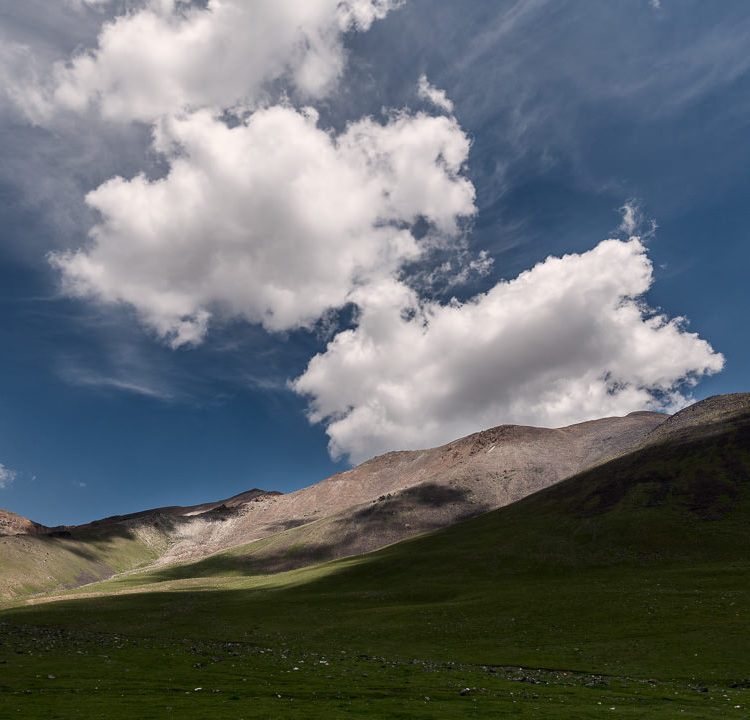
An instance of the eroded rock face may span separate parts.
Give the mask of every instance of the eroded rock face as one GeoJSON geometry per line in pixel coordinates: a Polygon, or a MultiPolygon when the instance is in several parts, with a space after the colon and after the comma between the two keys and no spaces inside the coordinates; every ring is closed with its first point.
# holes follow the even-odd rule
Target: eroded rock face
{"type": "Polygon", "coordinates": [[[42,534],[48,531],[46,527],[21,516],[6,510],[0,509],[0,536],[10,536],[26,534],[31,535],[42,534]]]}

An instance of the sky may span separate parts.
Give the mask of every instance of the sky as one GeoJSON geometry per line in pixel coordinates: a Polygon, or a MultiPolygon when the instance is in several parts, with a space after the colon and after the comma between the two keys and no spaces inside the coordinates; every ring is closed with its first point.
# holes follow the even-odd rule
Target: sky
{"type": "Polygon", "coordinates": [[[475,0],[73,0],[0,0],[0,506],[47,525],[72,524],[153,507],[218,500],[254,487],[291,492],[388,450],[428,448],[503,422],[552,427],[644,409],[671,412],[712,394],[747,391],[750,345],[744,314],[750,304],[747,198],[750,191],[750,13],[744,0],[709,3],[696,0],[475,0]]]}

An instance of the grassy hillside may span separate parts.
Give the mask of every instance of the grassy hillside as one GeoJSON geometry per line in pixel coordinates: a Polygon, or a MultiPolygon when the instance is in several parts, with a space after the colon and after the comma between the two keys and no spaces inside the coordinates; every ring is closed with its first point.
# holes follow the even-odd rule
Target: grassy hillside
{"type": "MultiPolygon", "coordinates": [[[[367,573],[376,568],[396,585],[439,566],[447,582],[463,583],[465,574],[477,580],[494,578],[497,573],[552,572],[574,568],[604,568],[632,564],[638,567],[657,564],[743,559],[750,550],[750,482],[750,413],[722,423],[700,426],[696,439],[682,437],[661,442],[578,475],[506,507],[442,531],[433,533],[367,556],[367,573]]],[[[312,558],[325,553],[325,541],[338,533],[335,517],[285,531],[265,539],[230,549],[200,561],[169,566],[115,580],[105,587],[129,588],[170,580],[211,577],[252,576],[274,571],[289,556],[306,555],[312,558]]],[[[387,524],[389,516],[402,510],[399,497],[365,507],[360,522],[387,524]]]]}
{"type": "Polygon", "coordinates": [[[0,598],[12,598],[62,587],[72,587],[109,577],[115,573],[134,569],[151,563],[166,549],[167,535],[154,526],[128,526],[120,524],[111,524],[106,526],[81,528],[49,535],[0,536],[0,598]]]}
{"type": "MultiPolygon", "coordinates": [[[[208,685],[254,703],[255,714],[221,705],[227,717],[275,717],[273,703],[284,700],[284,713],[294,717],[336,716],[337,711],[364,717],[447,717],[470,710],[479,716],[593,717],[612,707],[633,717],[744,717],[750,700],[750,616],[750,418],[740,414],[689,440],[680,435],[572,478],[513,505],[367,555],[276,575],[254,574],[253,545],[194,563],[119,578],[85,588],[90,596],[40,605],[7,607],[0,619],[9,624],[63,628],[93,653],[91,644],[117,635],[122,658],[143,654],[142,666],[157,665],[160,670],[138,674],[140,686],[112,676],[106,686],[133,699],[134,688],[142,687],[144,699],[180,687],[180,712],[188,717],[204,717],[205,695],[187,711],[182,696],[188,684],[208,685]],[[198,669],[185,660],[189,648],[239,642],[235,665],[207,661],[198,669]],[[253,690],[239,684],[254,672],[253,690]],[[475,689],[463,697],[457,693],[463,683],[475,689]],[[335,671],[319,662],[335,661],[335,671]]],[[[91,679],[103,672],[77,657],[76,671],[91,679]]],[[[33,671],[12,667],[13,657],[4,670],[19,683],[33,671]]],[[[62,663],[70,639],[48,651],[62,663]]],[[[43,658],[26,667],[40,669],[43,658]]]]}
{"type": "MultiPolygon", "coordinates": [[[[439,447],[424,450],[391,452],[287,495],[254,489],[221,501],[191,506],[170,506],[124,515],[115,515],[82,527],[46,528],[0,508],[0,536],[49,534],[55,530],[64,530],[83,543],[90,527],[116,526],[111,532],[153,526],[165,541],[166,552],[159,557],[159,565],[196,560],[229,548],[293,528],[299,530],[275,537],[262,554],[258,545],[253,552],[254,570],[273,571],[287,570],[370,551],[508,504],[606,458],[617,456],[639,445],[667,417],[658,413],[639,412],[623,417],[604,418],[557,429],[505,425],[481,431],[439,447]]],[[[6,565],[4,595],[88,582],[129,566],[102,559],[99,546],[72,558],[62,543],[48,543],[42,553],[22,538],[6,542],[14,563],[6,565]]]]}

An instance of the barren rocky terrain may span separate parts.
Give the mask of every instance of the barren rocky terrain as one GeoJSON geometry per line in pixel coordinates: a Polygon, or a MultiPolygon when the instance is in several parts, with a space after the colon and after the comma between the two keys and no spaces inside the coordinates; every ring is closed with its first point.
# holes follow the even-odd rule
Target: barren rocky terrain
{"type": "Polygon", "coordinates": [[[35,534],[44,533],[50,530],[46,527],[14,513],[6,510],[0,509],[0,535],[6,535],[35,534]]]}
{"type": "Polygon", "coordinates": [[[513,502],[591,466],[639,447],[668,417],[659,413],[637,412],[624,417],[606,418],[556,429],[503,425],[428,450],[391,452],[290,494],[254,489],[225,500],[186,507],[171,506],[98,520],[81,526],[48,528],[9,512],[0,513],[3,556],[0,560],[1,593],[8,595],[59,586],[70,587],[134,569],[199,559],[223,550],[259,541],[252,551],[254,571],[271,572],[372,550],[429,530],[433,530],[513,502]]]}

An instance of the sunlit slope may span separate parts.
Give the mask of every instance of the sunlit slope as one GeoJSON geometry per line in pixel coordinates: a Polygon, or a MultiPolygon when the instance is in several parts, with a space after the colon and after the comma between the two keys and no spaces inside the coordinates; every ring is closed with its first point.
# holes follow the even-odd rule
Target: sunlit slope
{"type": "Polygon", "coordinates": [[[73,587],[109,577],[114,574],[150,564],[163,553],[167,545],[167,534],[154,525],[132,526],[111,524],[106,526],[81,528],[50,534],[1,536],[0,541],[0,598],[11,598],[66,586],[73,587]]]}
{"type": "Polygon", "coordinates": [[[255,575],[247,555],[223,553],[199,562],[114,580],[88,589],[135,594],[64,601],[5,611],[2,620],[66,625],[141,635],[221,638],[319,647],[328,650],[339,646],[364,652],[471,662],[579,669],[648,676],[745,682],[750,678],[750,659],[747,654],[750,596],[750,421],[743,411],[693,440],[663,441],[553,486],[510,506],[367,555],[274,576],[255,575]]]}

